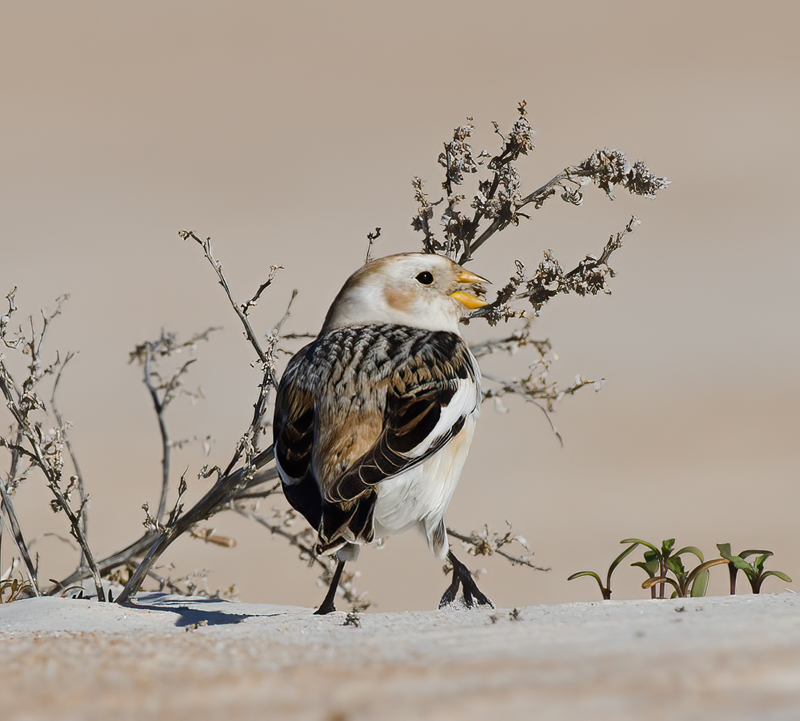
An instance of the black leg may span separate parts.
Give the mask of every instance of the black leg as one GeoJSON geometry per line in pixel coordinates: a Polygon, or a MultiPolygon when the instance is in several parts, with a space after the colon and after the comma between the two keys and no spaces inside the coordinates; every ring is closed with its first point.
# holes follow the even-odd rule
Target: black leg
{"type": "Polygon", "coordinates": [[[325,598],[319,608],[315,611],[315,615],[325,615],[336,610],[335,608],[334,601],[342,573],[346,562],[339,560],[325,598]]]}
{"type": "Polygon", "coordinates": [[[453,580],[443,595],[439,605],[442,608],[453,603],[458,592],[459,584],[463,587],[464,604],[471,609],[475,605],[495,608],[490,599],[481,592],[468,568],[460,561],[455,556],[452,551],[448,551],[448,557],[453,567],[453,580]]]}
{"type": "Polygon", "coordinates": [[[461,582],[459,576],[455,570],[455,565],[453,564],[452,582],[445,591],[439,603],[439,608],[441,609],[453,603],[456,599],[461,582]]]}

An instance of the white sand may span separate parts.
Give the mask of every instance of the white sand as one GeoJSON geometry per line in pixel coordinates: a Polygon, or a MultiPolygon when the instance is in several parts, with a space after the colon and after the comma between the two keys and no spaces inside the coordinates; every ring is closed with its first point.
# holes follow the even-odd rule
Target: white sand
{"type": "Polygon", "coordinates": [[[137,607],[53,598],[24,600],[0,606],[2,719],[252,719],[485,719],[800,719],[800,597],[788,592],[774,595],[584,603],[523,608],[515,621],[507,610],[451,611],[363,614],[358,627],[345,625],[345,612],[317,618],[304,608],[190,599],[150,594],[142,596],[137,607]]]}

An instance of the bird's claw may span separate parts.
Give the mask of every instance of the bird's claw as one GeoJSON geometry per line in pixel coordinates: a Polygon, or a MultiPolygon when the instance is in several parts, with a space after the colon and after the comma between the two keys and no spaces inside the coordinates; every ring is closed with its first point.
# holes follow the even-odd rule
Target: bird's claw
{"type": "Polygon", "coordinates": [[[464,604],[467,608],[482,607],[494,608],[494,604],[486,595],[481,592],[468,568],[449,551],[448,557],[453,567],[453,580],[442,596],[439,605],[440,610],[454,603],[458,594],[459,586],[463,586],[463,598],[464,604]]]}

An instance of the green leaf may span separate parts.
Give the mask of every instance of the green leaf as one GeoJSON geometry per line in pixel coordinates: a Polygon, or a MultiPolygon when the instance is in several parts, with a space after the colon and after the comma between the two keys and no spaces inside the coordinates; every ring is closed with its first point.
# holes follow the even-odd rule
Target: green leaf
{"type": "Polygon", "coordinates": [[[660,563],[662,557],[660,552],[656,550],[656,551],[649,550],[644,552],[644,556],[645,562],[649,564],[655,562],[656,564],[660,563]]]}
{"type": "Polygon", "coordinates": [[[615,558],[609,568],[607,578],[607,584],[610,588],[610,582],[613,572],[619,564],[625,558],[639,545],[638,542],[633,542],[631,545],[615,558]]]}
{"type": "Polygon", "coordinates": [[[595,579],[599,587],[604,600],[609,600],[611,596],[611,591],[603,586],[602,582],[598,574],[593,571],[582,571],[570,575],[567,580],[570,581],[580,577],[587,576],[595,579]]]}
{"type": "Polygon", "coordinates": [[[704,561],[704,556],[701,550],[694,546],[686,546],[675,552],[674,556],[679,556],[686,553],[692,553],[698,558],[701,563],[704,561]]]}
{"type": "Polygon", "coordinates": [[[720,554],[724,559],[732,555],[731,550],[731,543],[723,543],[721,544],[716,544],[720,554]]]}
{"type": "Polygon", "coordinates": [[[676,581],[666,576],[660,577],[654,577],[648,579],[642,583],[642,589],[648,589],[655,585],[662,583],[667,583],[673,586],[677,592],[680,592],[680,587],[676,581]]]}
{"type": "Polygon", "coordinates": [[[739,557],[743,558],[743,559],[753,555],[761,555],[770,556],[774,555],[772,551],[761,549],[749,549],[738,553],[739,557]]]}
{"type": "Polygon", "coordinates": [[[689,573],[686,582],[690,583],[694,581],[691,588],[691,596],[704,596],[706,592],[709,579],[709,569],[714,566],[728,563],[728,559],[722,558],[710,560],[700,564],[689,573]]]}
{"type": "Polygon", "coordinates": [[[709,571],[707,569],[700,572],[696,577],[690,588],[690,597],[702,597],[706,595],[708,585],[710,577],[709,571]]]}
{"type": "Polygon", "coordinates": [[[652,577],[658,572],[659,568],[659,563],[657,559],[652,561],[647,562],[643,561],[635,562],[630,565],[633,567],[638,567],[643,569],[648,575],[648,576],[652,577]]]}
{"type": "Polygon", "coordinates": [[[583,571],[577,572],[569,576],[567,580],[570,581],[580,577],[587,576],[593,577],[602,585],[601,579],[597,573],[592,571],[583,571]]]}
{"type": "Polygon", "coordinates": [[[790,583],[792,582],[792,579],[786,574],[782,572],[770,570],[763,573],[762,579],[771,576],[775,576],[779,578],[785,582],[790,583]]]}
{"type": "Polygon", "coordinates": [[[669,570],[672,571],[679,580],[686,576],[686,571],[680,558],[676,554],[667,559],[666,565],[669,570]]]}
{"type": "Polygon", "coordinates": [[[662,553],[664,556],[668,556],[675,544],[675,539],[674,538],[668,539],[662,541],[662,553]]]}
{"type": "Polygon", "coordinates": [[[622,544],[633,543],[643,545],[647,547],[657,554],[661,555],[660,554],[659,550],[652,544],[648,542],[641,539],[634,538],[625,539],[619,542],[622,544]]]}
{"type": "Polygon", "coordinates": [[[752,565],[745,561],[739,556],[730,556],[728,557],[724,557],[738,569],[743,571],[749,578],[757,574],[752,565]]]}
{"type": "Polygon", "coordinates": [[[769,553],[770,554],[763,554],[759,556],[754,560],[752,565],[755,570],[759,575],[762,573],[764,564],[767,558],[773,554],[769,553]]]}

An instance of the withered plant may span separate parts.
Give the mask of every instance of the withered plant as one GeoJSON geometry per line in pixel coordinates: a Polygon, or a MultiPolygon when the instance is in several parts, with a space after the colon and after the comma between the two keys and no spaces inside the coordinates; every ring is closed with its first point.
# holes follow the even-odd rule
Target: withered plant
{"type": "MultiPolygon", "coordinates": [[[[144,533],[114,555],[95,560],[87,540],[87,495],[65,422],[55,405],[55,390],[69,356],[43,363],[42,346],[47,328],[61,309],[61,301],[52,315],[44,315],[39,330],[31,320],[29,331],[14,330],[15,292],[7,296],[8,310],[0,319],[0,340],[7,351],[29,355],[28,370],[21,382],[16,381],[0,353],[0,387],[11,415],[9,429],[0,439],[9,463],[0,484],[3,517],[11,531],[16,555],[0,582],[21,567],[27,594],[56,593],[92,577],[97,598],[105,598],[104,579],[125,584],[116,601],[128,602],[148,578],[170,591],[199,591],[195,580],[180,582],[156,574],[155,563],[172,542],[187,532],[207,542],[230,546],[234,541],[198,525],[226,509],[256,522],[297,550],[299,558],[329,575],[329,562],[315,554],[314,533],[286,506],[265,513],[261,509],[266,498],[278,502],[281,494],[269,438],[270,397],[277,384],[277,356],[286,340],[313,337],[306,333],[283,333],[290,307],[266,335],[256,331],[250,316],[281,268],[274,266],[256,292],[245,302],[237,301],[209,239],[188,230],[179,235],[202,249],[250,344],[262,376],[250,418],[242,420],[244,431],[224,466],[203,467],[198,476],[215,480],[206,494],[188,510],[181,501],[188,485],[183,474],[174,492],[171,453],[177,442],[170,437],[164,411],[177,397],[191,393],[185,384],[197,345],[210,339],[212,327],[185,340],[163,330],[157,339],[136,345],[130,360],[140,365],[161,433],[161,494],[155,512],[145,505],[144,533]],[[65,513],[81,550],[76,572],[43,588],[14,507],[14,496],[24,479],[35,474],[42,476],[53,496],[53,509],[65,513]],[[49,401],[44,400],[41,389],[46,378],[53,381],[49,401]]],[[[582,204],[584,185],[595,184],[612,200],[615,188],[653,199],[670,181],[655,175],[640,161],[631,164],[619,150],[598,149],[580,163],[565,168],[532,192],[525,191],[517,163],[534,149],[532,129],[524,100],[507,135],[494,123],[500,149],[495,154],[475,151],[471,145],[472,119],[457,127],[438,158],[444,174],[440,193],[429,194],[420,178],[412,179],[415,204],[411,227],[420,234],[422,251],[446,255],[467,265],[494,235],[531,218],[533,212],[555,195],[574,207],[582,204]],[[464,185],[472,179],[475,190],[468,194],[464,185]]],[[[503,378],[485,373],[484,398],[503,408],[503,397],[514,394],[540,409],[548,419],[561,398],[601,382],[580,378],[564,389],[548,378],[554,356],[549,340],[532,337],[532,323],[548,301],[560,294],[592,295],[609,292],[608,281],[615,276],[609,261],[639,222],[632,217],[593,254],[588,254],[568,271],[550,250],[544,250],[530,272],[523,261],[509,259],[511,274],[488,305],[471,313],[464,322],[486,321],[491,327],[503,323],[507,331],[471,346],[478,359],[497,353],[529,352],[519,378],[503,378]]],[[[474,556],[498,555],[515,564],[542,570],[532,562],[525,540],[509,528],[501,533],[487,527],[467,533],[447,529],[474,556]],[[519,556],[508,551],[515,543],[524,550],[519,556]]],[[[369,604],[356,590],[349,575],[340,586],[355,612],[369,604]]],[[[368,233],[368,259],[381,231],[368,233]]]]}

